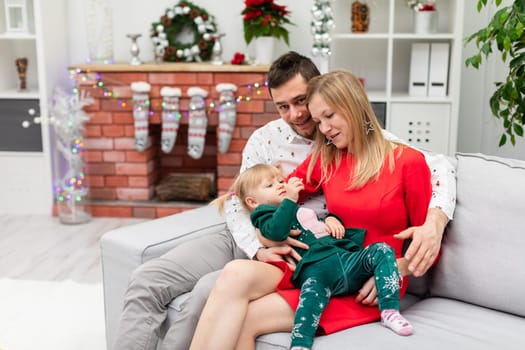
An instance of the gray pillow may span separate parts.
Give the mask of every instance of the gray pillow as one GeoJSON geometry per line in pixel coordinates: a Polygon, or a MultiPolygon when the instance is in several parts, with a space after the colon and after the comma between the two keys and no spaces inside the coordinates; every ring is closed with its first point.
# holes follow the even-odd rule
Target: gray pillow
{"type": "Polygon", "coordinates": [[[457,153],[457,204],[453,220],[448,228],[443,242],[441,259],[438,263],[433,274],[430,289],[432,295],[452,298],[487,307],[525,316],[525,274],[523,270],[525,263],[525,230],[524,226],[525,208],[525,162],[478,154],[463,154],[457,153]]]}

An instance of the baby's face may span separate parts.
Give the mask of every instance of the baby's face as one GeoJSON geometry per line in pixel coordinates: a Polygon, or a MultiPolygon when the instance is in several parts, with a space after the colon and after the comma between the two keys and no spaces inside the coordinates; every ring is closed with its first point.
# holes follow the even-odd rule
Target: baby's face
{"type": "Polygon", "coordinates": [[[253,192],[253,197],[259,204],[269,204],[278,206],[282,201],[285,197],[287,193],[286,183],[283,177],[279,176],[275,176],[270,178],[264,179],[257,187],[253,192]]]}

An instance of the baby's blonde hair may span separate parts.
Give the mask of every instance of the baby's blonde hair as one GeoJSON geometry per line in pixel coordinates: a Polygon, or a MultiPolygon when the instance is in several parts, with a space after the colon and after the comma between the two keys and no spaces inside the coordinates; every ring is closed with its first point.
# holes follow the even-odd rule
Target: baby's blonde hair
{"type": "Polygon", "coordinates": [[[276,177],[282,176],[281,171],[278,167],[268,164],[258,164],[247,169],[238,175],[228,192],[209,203],[216,205],[221,213],[224,211],[224,204],[227,200],[231,199],[234,195],[238,197],[241,203],[246,210],[251,211],[251,210],[246,203],[246,198],[252,193],[253,189],[263,181],[267,179],[272,179],[276,177]]]}

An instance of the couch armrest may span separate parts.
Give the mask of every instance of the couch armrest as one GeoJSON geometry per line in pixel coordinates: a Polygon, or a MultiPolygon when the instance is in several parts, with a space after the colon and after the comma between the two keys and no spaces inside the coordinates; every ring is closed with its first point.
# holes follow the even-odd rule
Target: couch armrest
{"type": "Polygon", "coordinates": [[[170,216],[112,230],[104,234],[101,239],[101,250],[106,328],[107,349],[111,349],[123,306],[124,295],[128,285],[131,274],[141,264],[151,259],[158,257],[172,248],[185,242],[208,234],[219,233],[226,228],[225,222],[215,206],[206,206],[176,214],[170,216]]]}

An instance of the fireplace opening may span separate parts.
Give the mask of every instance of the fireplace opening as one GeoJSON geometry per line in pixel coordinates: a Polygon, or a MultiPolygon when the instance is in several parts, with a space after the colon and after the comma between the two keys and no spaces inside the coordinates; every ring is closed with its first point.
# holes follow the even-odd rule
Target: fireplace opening
{"type": "Polygon", "coordinates": [[[157,152],[156,167],[158,175],[154,184],[154,199],[162,202],[183,201],[207,202],[217,197],[217,138],[215,126],[208,126],[205,141],[205,145],[202,157],[195,159],[189,156],[187,152],[188,136],[188,124],[180,125],[176,139],[172,150],[168,153],[164,153],[161,149],[160,145],[161,133],[161,124],[150,125],[151,136],[156,145],[157,152]]]}

